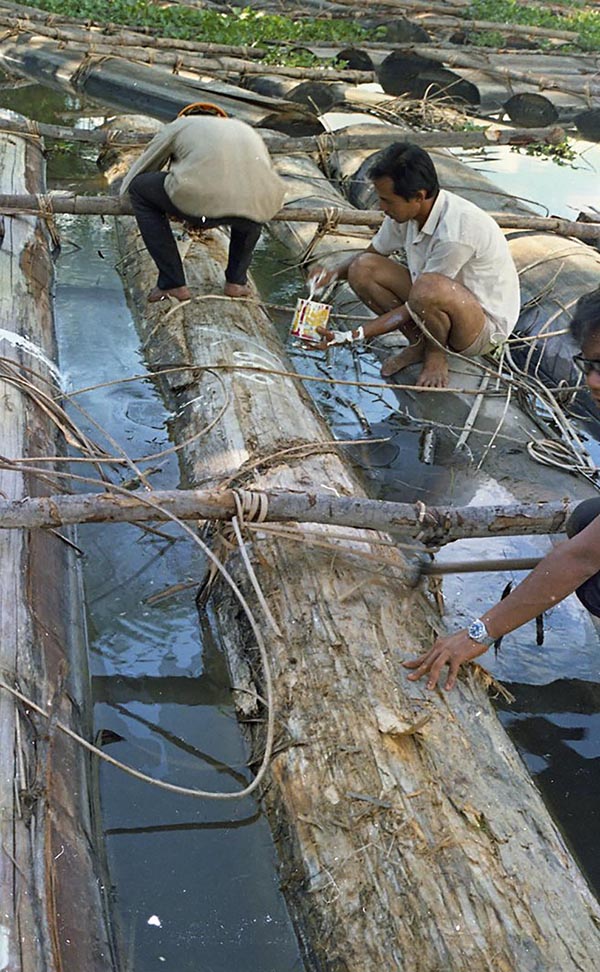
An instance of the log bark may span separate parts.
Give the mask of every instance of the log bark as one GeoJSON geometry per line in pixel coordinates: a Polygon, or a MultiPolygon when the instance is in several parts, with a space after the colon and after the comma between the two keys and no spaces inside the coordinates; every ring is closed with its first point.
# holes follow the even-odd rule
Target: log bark
{"type": "MultiPolygon", "coordinates": [[[[280,849],[284,890],[300,933],[309,969],[344,972],[394,967],[402,972],[463,972],[467,968],[528,972],[559,967],[564,972],[593,966],[600,954],[599,911],[515,752],[474,679],[463,680],[450,702],[405,681],[400,660],[429,643],[434,620],[424,597],[390,575],[403,572],[403,560],[395,553],[378,554],[382,569],[376,584],[355,565],[342,566],[307,545],[267,535],[254,538],[249,554],[280,633],[266,632],[274,680],[280,745],[264,800],[280,849]]],[[[166,320],[161,307],[148,308],[144,297],[155,271],[142,252],[130,220],[117,223],[124,257],[123,269],[151,365],[183,357],[201,367],[228,364],[224,388],[206,371],[187,381],[165,376],[162,384],[177,415],[174,435],[183,442],[194,428],[207,434],[182,450],[184,482],[212,487],[231,477],[252,488],[310,491],[325,483],[332,494],[357,498],[364,495],[349,467],[335,454],[292,459],[281,451],[296,445],[325,446],[329,435],[296,382],[286,377],[255,383],[234,367],[248,358],[287,372],[288,366],[271,324],[259,308],[224,300],[186,304],[166,320]],[[205,432],[227,395],[230,403],[219,426],[205,432]],[[194,400],[194,411],[179,407],[194,400]]],[[[221,640],[237,673],[256,671],[252,637],[227,591],[220,591],[212,605],[221,640]]],[[[226,251],[224,235],[211,231],[210,238],[187,251],[189,281],[206,295],[221,292],[226,251]]],[[[234,556],[229,563],[253,606],[256,598],[234,556]]],[[[246,692],[237,694],[241,711],[252,712],[246,692]]],[[[260,749],[260,723],[253,720],[254,744],[260,749]]]]}
{"type": "MultiPolygon", "coordinates": [[[[11,972],[73,972],[82,968],[103,972],[114,969],[114,953],[107,922],[106,882],[96,830],[95,802],[89,757],[80,747],[29,713],[4,690],[0,691],[0,965],[11,972]]],[[[19,688],[72,729],[88,738],[91,733],[90,699],[79,570],[72,549],[55,533],[23,530],[0,537],[0,667],[4,681],[19,688]]],[[[5,232],[0,257],[0,323],[2,406],[0,413],[0,450],[3,456],[32,458],[65,453],[65,441],[38,402],[39,396],[57,393],[56,351],[50,295],[53,273],[44,225],[33,217],[19,219],[5,219],[5,232]]],[[[39,144],[14,136],[0,138],[0,182],[5,192],[44,191],[43,158],[39,144]]],[[[15,502],[47,493],[48,486],[26,472],[0,469],[0,495],[15,502]]]]}
{"type": "MultiPolygon", "coordinates": [[[[299,493],[279,490],[260,493],[268,503],[266,522],[296,522],[322,524],[391,532],[420,538],[423,543],[445,543],[464,538],[492,536],[550,534],[563,531],[570,512],[567,502],[461,507],[428,507],[355,497],[338,497],[321,492],[299,493]]],[[[117,495],[106,492],[99,494],[57,495],[40,498],[24,498],[16,501],[0,500],[0,530],[48,527],[94,522],[123,522],[164,521],[171,518],[229,520],[237,513],[234,495],[230,490],[215,491],[194,489],[117,495]]]]}

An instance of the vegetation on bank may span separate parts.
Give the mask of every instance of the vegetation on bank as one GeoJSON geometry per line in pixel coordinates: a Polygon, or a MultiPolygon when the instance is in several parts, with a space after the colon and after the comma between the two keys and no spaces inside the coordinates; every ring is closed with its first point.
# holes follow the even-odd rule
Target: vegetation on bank
{"type": "MultiPolygon", "coordinates": [[[[541,3],[537,5],[530,4],[524,5],[517,0],[473,0],[465,12],[465,16],[476,20],[515,25],[526,25],[575,32],[578,36],[578,46],[585,50],[600,50],[600,13],[599,9],[582,8],[578,0],[563,0],[559,5],[564,8],[564,12],[556,13],[557,6],[556,2],[549,6],[541,3]]],[[[491,31],[479,36],[480,42],[490,46],[502,46],[506,34],[491,31]]]]}
{"type": "MultiPolygon", "coordinates": [[[[169,5],[159,0],[72,0],[29,0],[30,4],[49,12],[102,23],[109,21],[133,27],[151,28],[157,35],[225,44],[261,46],[270,42],[288,42],[292,45],[318,41],[347,44],[376,39],[378,34],[385,35],[386,26],[365,28],[350,15],[347,19],[290,18],[282,15],[262,13],[259,9],[230,7],[227,13],[177,4],[169,5]]],[[[542,3],[525,5],[516,0],[473,0],[465,10],[465,18],[508,24],[536,26],[575,32],[578,36],[578,46],[585,50],[600,49],[600,10],[581,6],[581,0],[555,0],[550,8],[542,3]],[[557,12],[558,6],[565,11],[557,12]]],[[[313,62],[310,55],[285,52],[278,48],[270,52],[266,60],[303,66],[313,62]]],[[[503,46],[506,34],[491,31],[470,35],[469,39],[487,46],[503,46]]]]}
{"type": "MultiPolygon", "coordinates": [[[[249,8],[238,9],[231,7],[229,13],[174,4],[169,6],[154,0],[114,0],[108,5],[105,0],[34,0],[34,6],[52,13],[74,17],[82,21],[92,20],[98,23],[113,22],[134,28],[151,28],[156,35],[188,40],[237,46],[242,45],[261,47],[272,42],[287,42],[291,45],[319,41],[346,45],[377,37],[378,30],[366,29],[352,20],[321,20],[314,18],[294,19],[249,8]]],[[[266,62],[307,66],[317,62],[308,52],[287,51],[278,46],[267,52],[266,62]]]]}

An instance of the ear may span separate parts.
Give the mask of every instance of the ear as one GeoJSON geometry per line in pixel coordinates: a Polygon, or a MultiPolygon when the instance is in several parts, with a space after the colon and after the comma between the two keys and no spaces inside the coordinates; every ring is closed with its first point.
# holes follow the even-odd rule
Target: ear
{"type": "Polygon", "coordinates": [[[427,189],[418,189],[413,198],[420,203],[424,201],[427,197],[427,189]]]}

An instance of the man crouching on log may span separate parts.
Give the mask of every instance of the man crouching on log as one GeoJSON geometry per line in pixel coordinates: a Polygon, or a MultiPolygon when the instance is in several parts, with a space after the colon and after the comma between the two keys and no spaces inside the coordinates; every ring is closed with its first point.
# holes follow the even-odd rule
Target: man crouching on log
{"type": "Polygon", "coordinates": [[[335,279],[347,279],[353,290],[378,317],[355,332],[325,332],[324,345],[372,337],[400,329],[409,341],[408,347],[386,359],[381,372],[385,378],[416,362],[424,362],[417,384],[424,387],[446,387],[448,383],[447,349],[471,357],[487,353],[507,338],[515,326],[520,308],[519,280],[506,240],[496,222],[476,205],[439,187],[436,170],[429,154],[411,143],[395,143],[385,149],[369,172],[386,218],[366,250],[334,268],[313,267],[309,277],[322,288],[335,279]],[[405,252],[406,267],[392,257],[398,251],[405,252]]]}
{"type": "Polygon", "coordinates": [[[225,278],[224,294],[231,297],[248,297],[247,272],[264,223],[272,218],[281,207],[285,193],[284,181],[274,171],[268,151],[259,134],[250,126],[239,120],[228,118],[217,107],[201,103],[184,108],[176,120],[167,125],[156,135],[125,177],[120,192],[129,194],[142,238],[159,271],[157,285],[147,297],[151,303],[172,297],[182,301],[191,298],[178,248],[168,218],[179,219],[193,228],[204,229],[225,225],[230,226],[230,246],[225,278]],[[168,162],[168,171],[160,171],[168,162]]]}
{"type": "MultiPolygon", "coordinates": [[[[445,665],[450,668],[444,689],[449,690],[454,686],[460,666],[484,653],[495,641],[536,617],[574,591],[589,613],[600,618],[600,498],[593,497],[579,504],[567,522],[566,531],[570,539],[552,550],[514,591],[466,628],[452,635],[438,638],[430,650],[413,660],[404,663],[407,668],[414,669],[408,679],[415,680],[427,675],[429,689],[435,688],[445,665]]],[[[600,408],[600,289],[578,299],[570,330],[583,351],[574,357],[574,362],[585,375],[588,387],[595,404],[600,408]]]]}

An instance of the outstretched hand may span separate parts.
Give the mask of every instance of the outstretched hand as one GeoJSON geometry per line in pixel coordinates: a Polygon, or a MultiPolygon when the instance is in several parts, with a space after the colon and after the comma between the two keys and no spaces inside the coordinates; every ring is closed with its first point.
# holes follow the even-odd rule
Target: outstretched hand
{"type": "Polygon", "coordinates": [[[338,276],[338,269],[330,269],[317,265],[312,268],[308,276],[307,281],[311,297],[315,297],[327,288],[327,286],[336,280],[338,276]]]}
{"type": "Polygon", "coordinates": [[[449,670],[444,689],[448,692],[454,687],[460,667],[482,654],[487,650],[486,646],[481,645],[471,639],[465,629],[455,634],[438,638],[430,650],[411,660],[403,663],[404,667],[414,670],[408,676],[409,680],[415,681],[428,675],[427,688],[431,690],[435,688],[442,674],[442,669],[447,665],[449,670]]]}
{"type": "Polygon", "coordinates": [[[340,335],[349,333],[351,332],[342,332],[323,327],[317,327],[316,331],[322,336],[322,340],[318,342],[312,341],[304,343],[307,350],[322,351],[327,350],[329,347],[345,343],[352,343],[346,338],[340,340],[340,335]]]}

